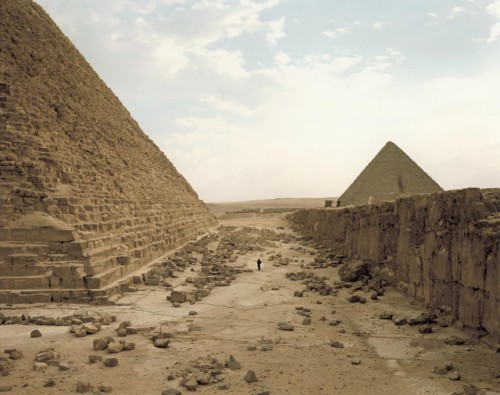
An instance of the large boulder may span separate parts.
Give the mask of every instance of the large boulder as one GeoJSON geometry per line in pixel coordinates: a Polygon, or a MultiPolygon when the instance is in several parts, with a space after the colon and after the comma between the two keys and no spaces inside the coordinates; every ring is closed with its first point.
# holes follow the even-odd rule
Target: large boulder
{"type": "Polygon", "coordinates": [[[355,260],[357,261],[352,261],[345,264],[339,268],[339,276],[341,281],[348,282],[353,282],[361,280],[363,276],[369,275],[370,262],[359,260],[355,260]]]}

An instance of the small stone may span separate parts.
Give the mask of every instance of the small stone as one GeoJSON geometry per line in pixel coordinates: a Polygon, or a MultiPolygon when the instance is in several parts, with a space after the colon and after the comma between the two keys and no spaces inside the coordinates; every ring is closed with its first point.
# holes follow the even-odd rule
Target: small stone
{"type": "Polygon", "coordinates": [[[189,379],[181,383],[184,387],[191,391],[195,391],[197,389],[198,385],[197,381],[194,379],[189,379]]]}
{"type": "Polygon", "coordinates": [[[227,367],[232,370],[236,370],[241,369],[241,364],[237,361],[236,360],[233,355],[230,355],[229,359],[226,363],[226,367],[227,367]]]}
{"type": "Polygon", "coordinates": [[[125,328],[125,329],[132,326],[132,325],[131,321],[127,320],[128,321],[124,321],[120,323],[118,329],[122,329],[125,328]]]}
{"type": "Polygon", "coordinates": [[[402,317],[397,317],[393,319],[394,324],[398,326],[406,325],[408,322],[406,318],[402,317]]]}
{"type": "Polygon", "coordinates": [[[269,344],[264,344],[262,345],[261,346],[261,351],[271,351],[273,349],[273,345],[269,344]]]}
{"type": "Polygon", "coordinates": [[[136,344],[132,342],[126,341],[124,342],[123,343],[123,349],[127,351],[134,350],[136,344]]]}
{"type": "Polygon", "coordinates": [[[91,391],[91,384],[88,382],[77,381],[76,392],[79,393],[86,393],[91,391]]]}
{"type": "Polygon", "coordinates": [[[127,327],[126,330],[127,335],[137,334],[138,333],[138,329],[135,327],[127,327]]]}
{"type": "Polygon", "coordinates": [[[351,364],[354,365],[359,365],[361,364],[361,360],[359,359],[353,359],[352,361],[351,359],[351,364]]]}
{"type": "Polygon", "coordinates": [[[479,388],[472,384],[468,384],[470,385],[463,385],[463,388],[465,395],[480,395],[479,388]]]}
{"type": "Polygon", "coordinates": [[[87,335],[87,331],[85,329],[81,328],[76,331],[75,332],[75,337],[80,338],[85,337],[87,335]]]}
{"type": "Polygon", "coordinates": [[[459,381],[461,378],[461,373],[458,371],[454,371],[453,373],[452,371],[448,377],[448,378],[453,381],[459,381]]]}
{"type": "Polygon", "coordinates": [[[280,322],[278,323],[278,327],[280,330],[287,331],[292,331],[294,330],[294,326],[292,324],[285,322],[280,322]]]}
{"type": "Polygon", "coordinates": [[[43,386],[44,387],[52,387],[56,385],[54,384],[56,384],[54,379],[52,378],[47,379],[44,383],[43,386]]]}
{"type": "Polygon", "coordinates": [[[13,386],[11,385],[0,385],[0,392],[8,392],[12,390],[13,388],[13,386]]]}
{"type": "Polygon", "coordinates": [[[43,372],[48,368],[48,364],[44,362],[35,362],[34,365],[34,370],[37,371],[43,372]]]}
{"type": "Polygon", "coordinates": [[[59,369],[59,371],[67,371],[71,368],[70,367],[67,363],[60,363],[58,367],[59,369]]]}
{"type": "Polygon", "coordinates": [[[302,324],[305,325],[310,325],[311,323],[311,319],[309,318],[304,318],[302,324]]]}
{"type": "Polygon", "coordinates": [[[178,390],[169,388],[169,389],[164,390],[161,395],[181,395],[183,394],[179,391],[178,390]]]}
{"type": "Polygon", "coordinates": [[[118,353],[122,351],[123,351],[124,347],[123,344],[114,342],[110,342],[112,343],[109,343],[107,349],[109,353],[118,353]]]}
{"type": "Polygon", "coordinates": [[[107,383],[100,383],[98,386],[98,390],[104,393],[108,393],[112,392],[113,386],[107,383]]]}
{"type": "Polygon", "coordinates": [[[349,303],[359,303],[361,299],[359,295],[355,294],[351,295],[347,298],[347,299],[349,303]]]}
{"type": "Polygon", "coordinates": [[[190,311],[189,314],[190,316],[194,316],[198,314],[197,313],[196,311],[190,311]]]}
{"type": "Polygon", "coordinates": [[[104,365],[107,367],[116,367],[118,365],[118,361],[117,358],[106,358],[108,359],[104,360],[104,365]]]}
{"type": "Polygon", "coordinates": [[[247,346],[247,351],[256,351],[257,347],[256,345],[252,344],[247,346]]]}
{"type": "Polygon", "coordinates": [[[246,373],[244,379],[247,383],[251,383],[259,381],[258,380],[254,371],[250,370],[246,373]]]}
{"type": "Polygon", "coordinates": [[[82,329],[88,334],[94,334],[98,332],[98,327],[97,329],[94,325],[87,323],[82,325],[82,329]]]}
{"type": "Polygon", "coordinates": [[[100,362],[102,361],[102,357],[97,355],[89,355],[89,361],[91,364],[95,363],[100,362]]]}
{"type": "Polygon", "coordinates": [[[339,342],[340,341],[331,340],[330,343],[331,347],[336,348],[343,348],[345,347],[343,343],[339,342]]]}
{"type": "Polygon", "coordinates": [[[419,333],[424,334],[428,334],[433,333],[433,330],[431,326],[429,325],[423,325],[419,327],[419,333]]]}
{"type": "Polygon", "coordinates": [[[41,332],[38,330],[34,330],[30,333],[30,337],[33,338],[37,338],[42,336],[41,332]]]}
{"type": "Polygon", "coordinates": [[[295,291],[294,293],[294,297],[303,297],[303,291],[295,291]]]}
{"type": "Polygon", "coordinates": [[[108,347],[109,341],[107,338],[102,338],[98,339],[94,339],[93,344],[94,350],[101,351],[99,350],[104,350],[108,347]]]}
{"type": "Polygon", "coordinates": [[[10,359],[14,360],[18,360],[22,358],[23,356],[23,355],[22,351],[18,350],[14,350],[8,353],[10,359]]]}
{"type": "Polygon", "coordinates": [[[167,339],[156,339],[153,344],[154,346],[155,347],[160,348],[164,348],[164,349],[168,348],[169,342],[171,340],[167,339]]]}
{"type": "Polygon", "coordinates": [[[127,336],[127,329],[125,328],[121,328],[117,330],[117,335],[121,337],[123,337],[127,336]]]}
{"type": "Polygon", "coordinates": [[[392,320],[393,317],[393,313],[388,312],[384,312],[380,314],[379,318],[383,320],[392,320]]]}
{"type": "Polygon", "coordinates": [[[436,374],[443,375],[449,372],[454,369],[453,363],[449,362],[443,365],[433,367],[433,372],[436,374]]]}
{"type": "Polygon", "coordinates": [[[202,385],[206,385],[210,384],[211,378],[211,376],[207,374],[203,375],[201,375],[196,378],[196,380],[197,384],[202,385]]]}

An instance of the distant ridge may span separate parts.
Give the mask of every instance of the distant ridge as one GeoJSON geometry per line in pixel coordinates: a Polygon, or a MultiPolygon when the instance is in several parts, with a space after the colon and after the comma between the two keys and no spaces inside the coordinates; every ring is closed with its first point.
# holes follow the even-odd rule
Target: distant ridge
{"type": "Polygon", "coordinates": [[[399,197],[418,194],[425,194],[444,191],[441,187],[404,152],[395,144],[389,140],[359,175],[344,193],[340,196],[338,205],[342,206],[367,204],[373,202],[394,200],[399,197]]]}

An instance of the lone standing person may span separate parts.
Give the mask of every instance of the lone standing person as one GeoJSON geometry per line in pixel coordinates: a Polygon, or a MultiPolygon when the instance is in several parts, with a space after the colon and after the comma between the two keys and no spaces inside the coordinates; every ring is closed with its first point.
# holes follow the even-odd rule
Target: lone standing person
{"type": "Polygon", "coordinates": [[[258,271],[262,270],[261,269],[261,263],[262,263],[259,257],[257,261],[258,271]]]}

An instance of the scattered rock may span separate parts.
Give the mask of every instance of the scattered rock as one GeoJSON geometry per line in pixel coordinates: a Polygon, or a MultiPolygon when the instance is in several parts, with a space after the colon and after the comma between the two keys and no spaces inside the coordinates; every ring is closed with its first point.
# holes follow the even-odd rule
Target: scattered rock
{"type": "Polygon", "coordinates": [[[344,344],[338,341],[332,340],[330,340],[330,343],[331,347],[336,348],[343,348],[345,347],[344,344]]]}
{"type": "Polygon", "coordinates": [[[104,393],[108,393],[112,392],[113,386],[107,383],[100,383],[97,388],[98,388],[98,390],[104,393]]]}
{"type": "Polygon", "coordinates": [[[33,366],[35,371],[43,372],[48,368],[48,364],[43,362],[35,362],[33,366]]]}
{"type": "Polygon", "coordinates": [[[88,334],[94,334],[98,332],[98,328],[96,326],[87,323],[82,325],[82,329],[88,334]]]}
{"type": "Polygon", "coordinates": [[[443,375],[453,370],[454,368],[453,364],[450,362],[447,363],[443,365],[433,367],[433,372],[440,375],[443,375]]]}
{"type": "Polygon", "coordinates": [[[108,359],[104,360],[104,365],[107,367],[116,367],[118,364],[118,359],[116,358],[106,358],[108,359]]]}
{"type": "Polygon", "coordinates": [[[89,355],[89,361],[91,364],[95,363],[100,362],[102,361],[102,357],[97,355],[89,355]]]}
{"type": "Polygon", "coordinates": [[[197,389],[198,385],[197,381],[195,379],[191,378],[186,380],[181,383],[185,388],[191,391],[195,391],[197,389]]]}
{"type": "Polygon", "coordinates": [[[44,383],[43,386],[44,387],[52,387],[56,385],[54,384],[56,384],[54,379],[52,378],[47,379],[44,383]]]}
{"type": "Polygon", "coordinates": [[[394,324],[398,326],[406,325],[408,322],[406,318],[404,317],[394,317],[393,320],[394,324]]]}
{"type": "Polygon", "coordinates": [[[33,338],[37,338],[42,336],[41,332],[38,330],[34,330],[30,333],[30,337],[33,338]]]}
{"type": "Polygon", "coordinates": [[[250,370],[246,373],[244,379],[247,383],[251,383],[259,381],[258,380],[254,371],[250,370]]]}
{"type": "Polygon", "coordinates": [[[179,390],[169,388],[163,391],[162,390],[162,395],[182,395],[182,392],[178,391],[179,390]]]}
{"type": "Polygon", "coordinates": [[[169,342],[171,340],[167,339],[155,339],[153,343],[154,347],[159,348],[164,348],[164,349],[168,348],[169,342]]]}
{"type": "Polygon", "coordinates": [[[86,393],[91,391],[91,384],[88,382],[86,382],[78,381],[76,387],[76,392],[79,393],[86,393]]]}
{"type": "Polygon", "coordinates": [[[379,318],[383,320],[392,320],[393,318],[393,313],[389,312],[384,312],[380,314],[379,318]]]}
{"type": "Polygon", "coordinates": [[[449,374],[448,378],[453,381],[459,381],[461,378],[461,373],[458,371],[454,371],[449,374]]]}
{"type": "Polygon", "coordinates": [[[273,349],[273,345],[269,344],[262,344],[261,347],[261,351],[271,351],[273,349]]]}
{"type": "Polygon", "coordinates": [[[287,331],[292,331],[294,330],[294,326],[292,324],[285,322],[280,322],[278,323],[278,327],[280,330],[287,331]]]}
{"type": "Polygon", "coordinates": [[[110,342],[110,339],[108,338],[101,338],[99,339],[94,339],[93,342],[93,347],[95,351],[105,350],[110,342]]]}
{"type": "Polygon", "coordinates": [[[433,333],[433,329],[432,326],[428,325],[421,325],[419,328],[419,333],[424,334],[428,334],[433,333]]]}
{"type": "Polygon", "coordinates": [[[118,353],[122,351],[123,351],[124,348],[123,344],[115,342],[111,342],[110,344],[109,342],[107,349],[109,353],[118,353]]]}
{"type": "Polygon", "coordinates": [[[361,360],[359,359],[352,359],[351,362],[352,365],[359,365],[361,364],[361,360]]]}
{"type": "Polygon", "coordinates": [[[10,392],[13,388],[13,386],[11,385],[0,385],[0,392],[10,392]]]}
{"type": "Polygon", "coordinates": [[[303,297],[303,291],[295,291],[294,293],[294,297],[303,297]]]}
{"type": "Polygon", "coordinates": [[[70,367],[67,363],[60,363],[58,367],[59,369],[59,371],[67,371],[71,368],[70,367]]]}
{"type": "Polygon", "coordinates": [[[311,319],[309,318],[304,318],[302,324],[305,325],[310,325],[311,323],[311,319]]]}
{"type": "Polygon", "coordinates": [[[257,346],[253,344],[247,346],[247,351],[255,351],[257,348],[257,346]]]}
{"type": "Polygon", "coordinates": [[[229,359],[226,363],[226,367],[227,367],[232,370],[236,370],[241,369],[241,364],[237,361],[236,360],[233,355],[230,355],[229,359]]]}

